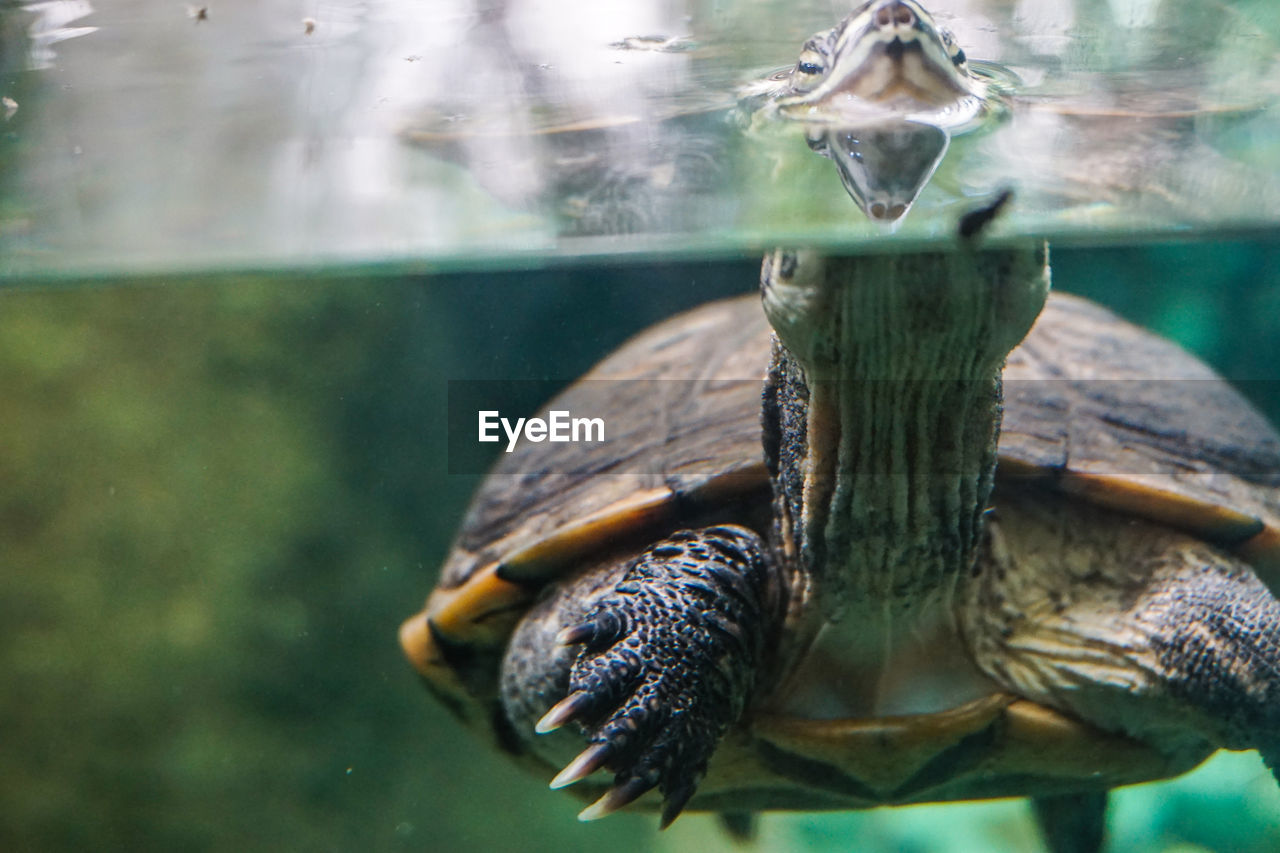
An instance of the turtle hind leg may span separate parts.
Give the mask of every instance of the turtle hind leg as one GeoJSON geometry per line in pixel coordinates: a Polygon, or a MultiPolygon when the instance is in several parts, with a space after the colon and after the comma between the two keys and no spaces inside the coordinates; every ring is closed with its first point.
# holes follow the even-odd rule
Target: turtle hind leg
{"type": "Polygon", "coordinates": [[[1104,791],[1042,796],[1031,798],[1032,811],[1038,822],[1049,853],[1099,853],[1103,846],[1108,792],[1104,791]]]}
{"type": "Polygon", "coordinates": [[[535,726],[539,733],[549,732],[572,720],[587,732],[590,745],[552,781],[553,788],[571,785],[602,766],[615,773],[613,787],[579,816],[585,820],[603,817],[657,786],[664,797],[662,826],[670,824],[692,796],[722,735],[742,713],[750,696],[766,645],[781,622],[777,572],[766,545],[756,533],[734,525],[679,532],[646,550],[630,564],[621,580],[580,619],[559,632],[561,644],[580,647],[569,673],[568,695],[551,708],[535,726]]]}

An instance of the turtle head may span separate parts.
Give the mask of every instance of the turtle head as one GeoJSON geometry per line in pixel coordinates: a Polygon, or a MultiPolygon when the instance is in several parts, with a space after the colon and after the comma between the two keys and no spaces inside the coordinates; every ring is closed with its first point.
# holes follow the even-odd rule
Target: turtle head
{"type": "Polygon", "coordinates": [[[806,43],[788,79],[789,95],[779,100],[778,107],[784,114],[810,119],[830,115],[844,117],[865,114],[868,108],[888,109],[905,113],[946,107],[966,96],[983,97],[986,85],[969,71],[966,55],[949,32],[937,24],[929,13],[913,0],[871,0],[858,7],[835,28],[814,35],[806,43]]]}

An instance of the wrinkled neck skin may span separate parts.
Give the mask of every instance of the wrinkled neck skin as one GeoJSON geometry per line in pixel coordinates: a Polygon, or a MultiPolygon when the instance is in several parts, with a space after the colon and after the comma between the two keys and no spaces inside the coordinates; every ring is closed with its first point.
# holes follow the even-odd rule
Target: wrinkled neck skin
{"type": "Polygon", "coordinates": [[[813,254],[778,251],[765,259],[761,282],[765,309],[777,335],[764,406],[766,456],[773,476],[780,552],[797,571],[798,593],[830,622],[846,617],[876,619],[918,610],[931,600],[950,597],[957,579],[972,566],[993,479],[1001,409],[1000,374],[1007,354],[1023,338],[1043,306],[1049,284],[1045,249],[1042,245],[978,252],[965,245],[955,252],[825,259],[813,254]]]}

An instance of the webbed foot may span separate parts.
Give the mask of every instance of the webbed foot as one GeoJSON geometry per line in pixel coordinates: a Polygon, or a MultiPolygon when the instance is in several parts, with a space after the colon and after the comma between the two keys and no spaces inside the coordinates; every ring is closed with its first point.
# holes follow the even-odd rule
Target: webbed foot
{"type": "Polygon", "coordinates": [[[663,795],[662,827],[669,825],[691,798],[724,731],[740,717],[751,694],[765,644],[778,625],[778,587],[768,550],[758,535],[742,527],[726,526],[677,533],[639,555],[614,590],[602,598],[582,622],[565,628],[556,639],[564,645],[581,645],[570,672],[569,694],[549,710],[535,726],[539,734],[553,731],[571,720],[580,724],[589,736],[589,746],[555,777],[552,788],[572,785],[602,767],[615,773],[613,788],[579,815],[582,820],[594,820],[617,810],[657,786],[663,795]]]}

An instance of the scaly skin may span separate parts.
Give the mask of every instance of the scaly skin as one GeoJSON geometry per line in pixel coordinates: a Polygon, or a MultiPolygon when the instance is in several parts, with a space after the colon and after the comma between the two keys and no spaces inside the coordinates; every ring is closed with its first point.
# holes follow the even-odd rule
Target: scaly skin
{"type": "Polygon", "coordinates": [[[1118,517],[1107,510],[1053,496],[1009,491],[998,498],[986,551],[959,601],[959,615],[976,662],[997,681],[1017,694],[1066,711],[1107,730],[1125,733],[1171,754],[1202,749],[1205,744],[1232,749],[1258,749],[1275,773],[1280,755],[1280,603],[1247,564],[1199,540],[1155,524],[1118,517]]]}
{"type": "MultiPolygon", "coordinates": [[[[603,766],[616,774],[613,788],[580,815],[585,821],[605,816],[657,786],[664,796],[663,826],[675,819],[693,794],[722,735],[741,716],[763,666],[764,651],[775,646],[782,619],[782,598],[777,569],[764,541],[754,532],[734,525],[677,532],[638,555],[612,589],[597,599],[581,619],[558,633],[557,643],[578,649],[568,674],[567,696],[544,714],[534,729],[546,734],[573,720],[587,736],[589,745],[552,781],[552,788],[570,785],[603,766]]],[[[503,668],[507,713],[520,725],[528,725],[527,666],[546,652],[531,634],[512,643],[519,652],[503,668]]]]}

